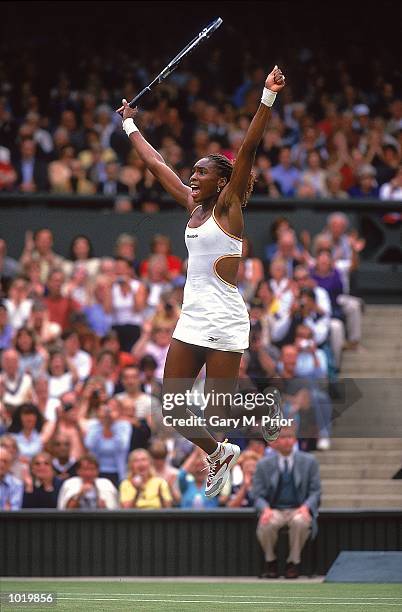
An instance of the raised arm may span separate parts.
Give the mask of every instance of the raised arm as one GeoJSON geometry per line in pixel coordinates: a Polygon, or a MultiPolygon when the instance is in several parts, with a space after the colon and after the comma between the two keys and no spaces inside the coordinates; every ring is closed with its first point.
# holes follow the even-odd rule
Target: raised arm
{"type": "Polygon", "coordinates": [[[166,163],[163,158],[142,135],[133,121],[138,109],[131,109],[125,99],[123,99],[123,105],[117,112],[122,112],[123,120],[123,128],[126,132],[136,152],[147,167],[161,184],[166,191],[180,204],[190,211],[195,207],[192,198],[192,193],[190,187],[186,186],[175,173],[166,163]]]}
{"type": "Polygon", "coordinates": [[[242,204],[247,191],[250,175],[254,161],[256,151],[263,136],[269,120],[271,116],[271,107],[276,97],[276,93],[282,90],[285,85],[285,77],[279,68],[276,65],[273,70],[267,77],[261,103],[251,123],[238,153],[234,166],[232,175],[228,184],[222,193],[223,206],[235,204],[242,204]]]}

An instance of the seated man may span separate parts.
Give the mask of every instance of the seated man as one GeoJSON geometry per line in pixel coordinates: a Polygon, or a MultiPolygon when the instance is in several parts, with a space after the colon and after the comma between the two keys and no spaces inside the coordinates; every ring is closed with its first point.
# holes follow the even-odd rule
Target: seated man
{"type": "Polygon", "coordinates": [[[88,454],[81,457],[77,464],[77,476],[65,480],[61,488],[58,498],[58,509],[62,510],[67,509],[91,509],[95,510],[100,508],[112,510],[118,508],[118,494],[116,489],[112,483],[107,478],[99,478],[99,465],[97,460],[92,454],[88,454]]]}
{"type": "Polygon", "coordinates": [[[264,551],[265,565],[262,578],[275,578],[279,576],[275,550],[280,528],[286,525],[289,529],[289,550],[285,578],[298,578],[302,550],[310,534],[314,537],[317,531],[317,520],[321,489],[318,463],[314,456],[304,452],[294,450],[296,439],[294,427],[283,427],[277,440],[269,444],[276,451],[258,462],[253,481],[252,493],[255,507],[259,515],[257,537],[264,551]]]}

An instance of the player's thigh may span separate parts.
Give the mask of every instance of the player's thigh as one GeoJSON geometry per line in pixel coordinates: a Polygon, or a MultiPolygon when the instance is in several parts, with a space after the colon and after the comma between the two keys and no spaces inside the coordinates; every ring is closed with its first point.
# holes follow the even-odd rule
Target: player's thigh
{"type": "Polygon", "coordinates": [[[213,412],[212,407],[216,408],[216,413],[220,414],[222,409],[229,409],[233,403],[233,396],[236,391],[241,355],[240,353],[226,351],[208,350],[206,357],[206,378],[204,388],[205,395],[210,398],[207,409],[209,413],[213,412]]]}
{"type": "Polygon", "coordinates": [[[164,371],[164,380],[168,381],[176,379],[190,379],[194,380],[198,375],[205,362],[205,348],[185,343],[173,338],[168,351],[164,371]]]}
{"type": "Polygon", "coordinates": [[[162,391],[163,401],[163,407],[174,405],[174,416],[182,416],[188,402],[181,399],[191,392],[195,380],[205,362],[205,351],[200,347],[188,344],[172,338],[165,365],[162,391]]]}

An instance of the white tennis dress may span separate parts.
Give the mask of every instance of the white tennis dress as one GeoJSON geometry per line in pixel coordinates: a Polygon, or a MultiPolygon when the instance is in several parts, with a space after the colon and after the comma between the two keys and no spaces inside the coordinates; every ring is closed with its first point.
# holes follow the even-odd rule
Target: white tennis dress
{"type": "Polygon", "coordinates": [[[185,242],[189,253],[186,283],[181,314],[172,337],[187,343],[219,350],[241,352],[248,347],[250,326],[249,316],[245,303],[236,286],[222,279],[217,272],[216,267],[218,261],[226,257],[242,257],[242,240],[230,234],[220,226],[215,217],[214,208],[211,215],[200,227],[192,228],[187,225],[185,231],[185,242]]]}

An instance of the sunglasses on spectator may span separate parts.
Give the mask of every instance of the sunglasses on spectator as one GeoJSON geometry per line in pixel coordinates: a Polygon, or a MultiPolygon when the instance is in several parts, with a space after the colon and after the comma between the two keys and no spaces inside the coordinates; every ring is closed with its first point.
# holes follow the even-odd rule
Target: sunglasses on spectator
{"type": "Polygon", "coordinates": [[[62,446],[69,447],[70,445],[70,443],[68,442],[54,442],[54,446],[62,446]]]}
{"type": "Polygon", "coordinates": [[[47,461],[37,461],[33,462],[33,465],[51,465],[51,463],[47,461]]]}

